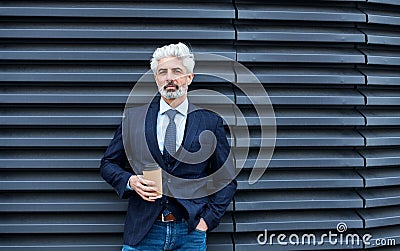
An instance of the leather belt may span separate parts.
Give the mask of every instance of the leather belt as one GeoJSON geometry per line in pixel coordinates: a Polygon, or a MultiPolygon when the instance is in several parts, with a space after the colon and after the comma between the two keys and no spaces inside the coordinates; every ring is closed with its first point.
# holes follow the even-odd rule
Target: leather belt
{"type": "Polygon", "coordinates": [[[172,222],[177,220],[173,214],[172,213],[167,215],[168,216],[164,216],[162,213],[158,216],[157,220],[159,220],[163,222],[172,222]]]}

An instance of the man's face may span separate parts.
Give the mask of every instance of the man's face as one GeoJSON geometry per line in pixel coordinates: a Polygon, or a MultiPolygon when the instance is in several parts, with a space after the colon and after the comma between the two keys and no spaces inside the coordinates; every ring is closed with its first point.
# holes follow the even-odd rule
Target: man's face
{"type": "Polygon", "coordinates": [[[158,60],[158,66],[157,71],[155,75],[155,79],[160,93],[164,98],[169,99],[175,99],[183,96],[187,94],[188,85],[190,84],[193,78],[193,73],[187,75],[186,68],[182,65],[182,60],[176,57],[166,57],[158,60]]]}

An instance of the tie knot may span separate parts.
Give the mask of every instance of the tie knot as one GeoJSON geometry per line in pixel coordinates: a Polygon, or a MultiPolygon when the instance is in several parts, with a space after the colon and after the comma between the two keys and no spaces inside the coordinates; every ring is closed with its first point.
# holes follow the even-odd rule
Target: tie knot
{"type": "Polygon", "coordinates": [[[171,121],[173,121],[175,117],[178,112],[177,110],[170,109],[165,112],[167,116],[168,116],[171,121]]]}

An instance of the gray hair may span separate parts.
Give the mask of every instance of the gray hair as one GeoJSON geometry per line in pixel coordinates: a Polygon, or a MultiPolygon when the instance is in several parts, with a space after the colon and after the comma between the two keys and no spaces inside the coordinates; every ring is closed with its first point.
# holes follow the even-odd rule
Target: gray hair
{"type": "Polygon", "coordinates": [[[173,44],[162,46],[164,47],[157,48],[153,54],[150,64],[152,70],[155,75],[157,70],[159,60],[165,57],[176,57],[180,58],[187,71],[187,73],[193,73],[193,70],[195,65],[194,56],[191,52],[187,45],[184,44],[180,42],[177,44],[173,44]]]}

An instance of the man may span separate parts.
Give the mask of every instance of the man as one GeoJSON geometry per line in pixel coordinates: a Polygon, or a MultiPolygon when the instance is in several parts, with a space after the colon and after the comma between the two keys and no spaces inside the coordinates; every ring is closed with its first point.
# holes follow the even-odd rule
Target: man
{"type": "MultiPolygon", "coordinates": [[[[226,209],[233,197],[237,187],[233,162],[221,118],[217,114],[197,107],[189,103],[187,97],[187,90],[193,79],[194,58],[188,47],[182,43],[168,45],[160,48],[154,52],[151,64],[157,86],[161,97],[156,97],[145,112],[145,124],[142,130],[144,135],[143,142],[136,142],[141,138],[139,133],[134,130],[131,125],[118,128],[101,162],[100,171],[102,176],[117,192],[121,198],[129,198],[128,210],[125,223],[123,251],[136,250],[206,250],[206,234],[217,226],[226,209]],[[143,163],[144,154],[140,151],[143,145],[147,145],[152,159],[168,174],[184,179],[201,179],[217,171],[226,170],[224,176],[228,181],[216,192],[207,196],[188,198],[180,198],[165,194],[161,196],[158,194],[155,182],[144,179],[139,171],[127,171],[124,166],[132,166],[133,170],[139,170],[134,166],[143,163]],[[196,162],[184,161],[178,157],[181,152],[195,153],[204,147],[200,144],[200,133],[207,130],[215,135],[211,154],[204,161],[196,162]],[[122,142],[125,130],[129,135],[135,143],[129,142],[122,142]]],[[[142,109],[131,108],[125,115],[128,121],[135,121],[141,116],[136,113],[142,109]]],[[[171,184],[170,189],[179,192],[182,187],[175,188],[171,184]]],[[[203,189],[199,187],[193,194],[203,189]]]]}

